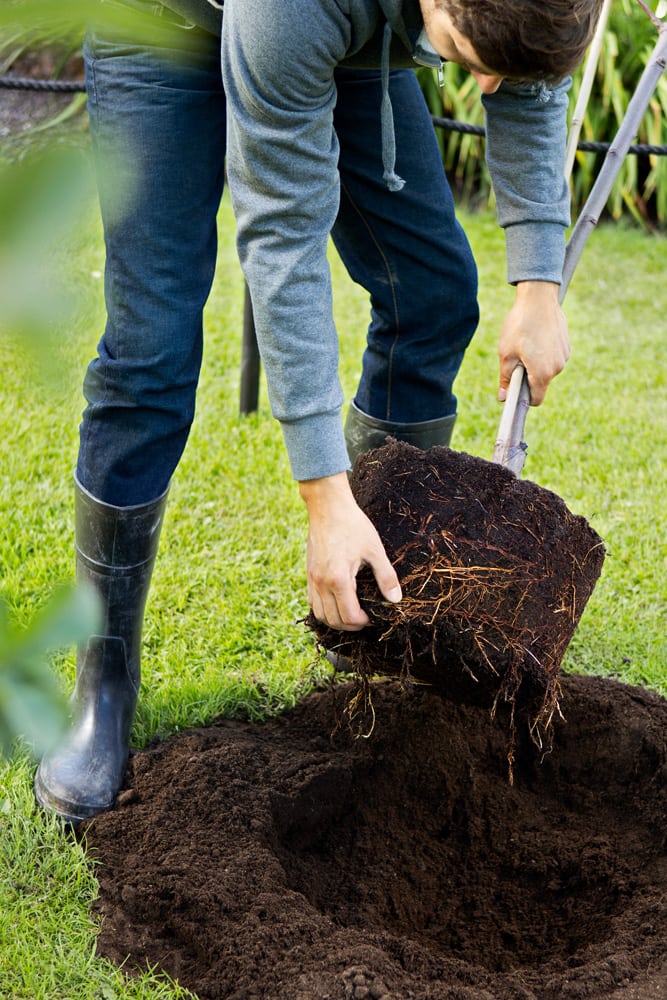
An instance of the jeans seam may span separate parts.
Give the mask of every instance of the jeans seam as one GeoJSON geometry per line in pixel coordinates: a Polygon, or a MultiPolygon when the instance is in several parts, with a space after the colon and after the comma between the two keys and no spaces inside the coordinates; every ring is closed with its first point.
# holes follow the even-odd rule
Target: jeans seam
{"type": "Polygon", "coordinates": [[[98,104],[96,81],[96,72],[95,68],[96,60],[91,46],[89,48],[90,55],[87,61],[86,74],[86,84],[88,107],[88,112],[90,116],[92,112],[90,103],[94,104],[96,110],[98,104]]]}
{"type": "Polygon", "coordinates": [[[387,255],[376,237],[372,227],[361,209],[352,197],[347,187],[341,177],[341,188],[353,209],[358,216],[369,235],[372,242],[375,246],[385,267],[392,298],[394,313],[394,320],[396,331],[393,342],[388,353],[387,392],[386,419],[391,420],[391,396],[393,365],[393,356],[399,337],[400,327],[399,314],[395,283],[387,255]]]}

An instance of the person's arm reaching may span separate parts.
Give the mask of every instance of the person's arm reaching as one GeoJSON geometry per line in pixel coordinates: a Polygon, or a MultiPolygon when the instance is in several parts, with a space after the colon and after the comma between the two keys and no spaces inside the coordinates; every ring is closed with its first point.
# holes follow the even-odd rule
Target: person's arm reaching
{"type": "Polygon", "coordinates": [[[356,597],[356,574],[364,563],[372,567],[380,590],[388,600],[400,599],[400,586],[375,529],[354,501],[347,479],[348,458],[341,420],[342,391],[338,380],[338,345],[333,319],[327,243],[339,206],[338,147],[332,121],[336,94],[333,71],[349,46],[350,22],[343,5],[314,3],[309,0],[226,0],[223,27],[223,72],[229,109],[228,178],[237,224],[239,254],[251,292],[255,322],[274,417],[280,420],[292,468],[308,511],[308,597],[315,616],[335,628],[361,629],[368,621],[356,597]]]}
{"type": "Polygon", "coordinates": [[[496,93],[482,97],[487,113],[487,158],[497,200],[499,224],[504,228],[506,237],[508,281],[517,287],[515,302],[504,322],[499,343],[499,399],[504,400],[513,369],[520,361],[526,368],[533,406],[543,402],[550,381],[564,368],[570,353],[567,323],[558,299],[565,249],[565,230],[570,220],[570,196],[564,176],[568,79],[551,89],[540,84],[522,85],[504,84],[496,93]]]}

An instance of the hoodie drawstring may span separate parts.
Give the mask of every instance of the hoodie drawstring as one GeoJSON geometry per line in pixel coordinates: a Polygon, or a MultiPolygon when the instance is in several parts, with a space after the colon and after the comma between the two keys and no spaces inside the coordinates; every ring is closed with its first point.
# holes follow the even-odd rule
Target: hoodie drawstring
{"type": "Polygon", "coordinates": [[[395,171],[396,147],[393,111],[389,94],[389,72],[391,39],[393,32],[390,24],[386,23],[384,28],[381,63],[381,83],[382,89],[381,112],[381,131],[382,161],[384,169],[383,177],[390,191],[399,191],[404,187],[405,181],[395,171]]]}

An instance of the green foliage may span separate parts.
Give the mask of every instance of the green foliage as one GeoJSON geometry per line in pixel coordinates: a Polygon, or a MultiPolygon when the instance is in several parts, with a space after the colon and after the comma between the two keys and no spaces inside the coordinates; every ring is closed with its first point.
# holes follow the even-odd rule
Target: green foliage
{"type": "Polygon", "coordinates": [[[0,7],[0,54],[6,67],[10,65],[9,58],[13,52],[21,54],[29,48],[56,44],[69,54],[81,44],[85,25],[93,23],[114,28],[130,25],[137,41],[144,39],[148,45],[154,35],[154,20],[149,10],[145,15],[139,8],[106,0],[11,0],[0,7]]]}
{"type": "Polygon", "coordinates": [[[63,589],[55,593],[45,608],[36,616],[27,630],[22,633],[12,627],[6,606],[0,602],[0,751],[9,754],[14,738],[19,736],[28,740],[36,756],[40,756],[57,738],[65,718],[65,707],[61,691],[48,667],[48,654],[81,640],[95,630],[99,617],[99,611],[96,594],[79,587],[73,590],[63,589]]]}
{"type": "Polygon", "coordinates": [[[59,16],[54,16],[58,11],[57,5],[29,11],[21,3],[9,3],[0,14],[0,74],[5,74],[22,57],[37,50],[50,49],[55,53],[53,72],[57,77],[68,60],[80,50],[83,32],[82,24],[71,23],[69,5],[62,5],[59,16]]]}
{"type": "MultiPolygon", "coordinates": [[[[0,157],[0,332],[5,346],[27,352],[35,373],[52,377],[42,388],[48,394],[56,380],[54,344],[81,309],[81,297],[67,276],[63,253],[81,223],[81,214],[92,192],[88,165],[82,151],[56,145],[43,145],[16,158],[0,157]]],[[[12,622],[7,605],[0,600],[0,753],[9,754],[17,737],[26,739],[37,756],[54,740],[65,719],[65,703],[48,664],[49,654],[60,647],[69,646],[88,634],[98,618],[96,601],[87,591],[56,591],[41,612],[22,631],[12,622]]],[[[21,4],[13,2],[0,10],[0,25],[5,22],[1,37],[0,64],[3,70],[30,46],[56,43],[64,54],[80,43],[80,32],[70,36],[60,20],[43,24],[25,20],[12,24],[6,19],[17,16],[21,4]]],[[[12,544],[3,532],[2,543],[12,544]]]]}
{"type": "Polygon", "coordinates": [[[62,252],[76,229],[86,204],[91,199],[93,190],[88,160],[83,151],[56,145],[41,148],[17,161],[0,163],[0,334],[23,338],[40,350],[41,357],[49,359],[48,342],[56,330],[65,328],[80,309],[80,304],[63,265],[62,252]]]}
{"type": "MultiPolygon", "coordinates": [[[[658,36],[656,26],[634,0],[618,0],[612,8],[608,29],[604,38],[595,86],[582,126],[581,141],[612,141],[642,73],[650,58],[658,36]]],[[[653,155],[649,158],[628,156],[620,170],[606,208],[613,219],[627,214],[642,225],[656,221],[663,226],[667,223],[667,156],[653,155]]],[[[636,138],[637,143],[659,146],[667,146],[667,78],[663,74],[648,105],[636,138]]],[[[577,209],[581,207],[599,169],[602,157],[595,154],[579,152],[572,178],[573,203],[577,209]]],[[[573,81],[573,102],[578,95],[581,78],[580,71],[573,81]]]]}

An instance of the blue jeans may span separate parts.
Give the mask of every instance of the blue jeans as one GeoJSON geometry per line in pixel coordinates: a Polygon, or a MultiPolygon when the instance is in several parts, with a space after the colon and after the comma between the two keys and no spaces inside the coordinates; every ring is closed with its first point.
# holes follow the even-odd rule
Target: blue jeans
{"type": "MultiPolygon", "coordinates": [[[[224,182],[226,104],[221,84],[218,38],[203,32],[156,32],[150,46],[89,33],[85,48],[87,90],[106,248],[105,293],[108,323],[83,383],[87,404],[81,424],[77,476],[84,487],[102,501],[122,507],[151,501],[165,490],[183,452],[192,422],[202,353],[202,313],[214,275],[217,246],[216,219],[224,182]]],[[[452,385],[477,324],[476,271],[469,245],[457,221],[429,116],[414,74],[410,70],[392,73],[391,91],[397,134],[397,171],[408,183],[399,202],[383,184],[380,165],[379,72],[342,70],[337,73],[338,99],[334,122],[340,143],[341,205],[332,236],[351,277],[369,291],[372,313],[356,402],[369,415],[398,422],[416,422],[445,416],[457,410],[452,385]]]]}

